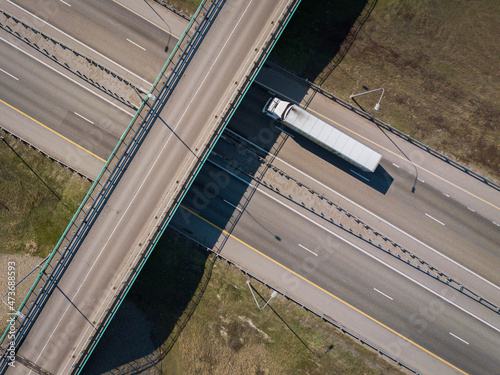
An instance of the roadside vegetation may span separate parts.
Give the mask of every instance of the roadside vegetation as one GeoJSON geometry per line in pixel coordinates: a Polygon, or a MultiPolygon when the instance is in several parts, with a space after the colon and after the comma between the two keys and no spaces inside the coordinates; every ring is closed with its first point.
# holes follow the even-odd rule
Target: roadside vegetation
{"type": "Polygon", "coordinates": [[[402,131],[497,181],[500,179],[500,109],[498,93],[500,89],[500,72],[498,68],[500,45],[496,40],[500,27],[497,16],[500,12],[500,2],[484,0],[462,2],[453,0],[378,0],[354,0],[343,2],[332,0],[304,0],[269,58],[298,75],[320,84],[323,88],[371,113],[402,131]],[[374,8],[345,57],[339,63],[341,46],[364,6],[369,8],[374,4],[374,8]],[[349,95],[383,87],[385,91],[379,111],[372,109],[380,96],[380,91],[355,98],[357,103],[349,99],[349,95]]]}
{"type": "MultiPolygon", "coordinates": [[[[500,30],[496,15],[500,13],[500,3],[492,1],[460,2],[452,0],[379,0],[345,57],[340,62],[334,58],[359,15],[373,0],[354,0],[343,2],[332,0],[303,0],[301,6],[274,50],[271,59],[302,77],[315,81],[346,101],[351,94],[382,87],[385,91],[378,117],[421,141],[498,180],[500,176],[500,128],[495,124],[500,114],[498,102],[499,82],[498,60],[500,46],[495,39],[500,30]]],[[[397,368],[315,316],[278,295],[262,312],[258,310],[246,282],[249,278],[234,267],[218,260],[172,232],[168,232],[162,239],[127,297],[145,316],[159,361],[154,366],[165,374],[249,374],[400,374],[397,368]]],[[[2,260],[29,256],[29,265],[18,271],[19,276],[51,251],[89,188],[89,182],[55,163],[6,134],[0,134],[0,207],[0,253],[2,260]]],[[[163,0],[186,14],[193,14],[201,0],[163,0]]],[[[378,95],[359,97],[356,104],[371,112],[378,95]]],[[[252,279],[252,284],[265,300],[272,292],[252,279]]]]}
{"type": "Polygon", "coordinates": [[[6,133],[0,132],[0,157],[0,253],[7,254],[28,254],[38,256],[43,258],[51,252],[90,187],[90,182],[65,168],[57,164],[6,133]]]}
{"type": "MultiPolygon", "coordinates": [[[[368,350],[316,316],[279,295],[263,310],[259,311],[246,283],[250,279],[262,307],[273,291],[245,275],[235,267],[215,258],[204,250],[172,231],[167,231],[154,251],[127,298],[141,310],[149,322],[151,333],[144,336],[154,338],[156,347],[161,346],[154,357],[155,367],[163,374],[344,374],[402,374],[398,369],[375,353],[368,350]]],[[[134,363],[130,368],[144,368],[133,355],[134,363]]],[[[104,348],[96,348],[96,360],[100,350],[109,351],[108,339],[104,348]]],[[[131,318],[123,317],[123,326],[130,325],[131,318]]],[[[89,373],[94,373],[97,369],[90,362],[89,373]]],[[[129,369],[126,364],[120,370],[129,369]]]]}
{"type": "Polygon", "coordinates": [[[195,12],[202,0],[154,0],[157,1],[157,2],[167,4],[171,6],[175,9],[182,12],[183,13],[188,16],[193,16],[195,12]]]}
{"type": "MultiPolygon", "coordinates": [[[[500,113],[498,94],[500,90],[500,72],[498,68],[500,45],[496,40],[500,27],[497,16],[500,12],[500,2],[487,0],[461,2],[453,0],[351,0],[347,1],[327,0],[303,0],[273,51],[269,59],[299,76],[314,82],[335,95],[354,104],[431,147],[453,158],[495,181],[500,183],[500,127],[497,123],[500,113]],[[354,103],[348,96],[378,88],[385,88],[379,112],[372,109],[380,96],[380,91],[358,97],[354,103]],[[349,49],[350,34],[358,28],[360,21],[363,25],[349,49]],[[364,14],[369,8],[373,10],[364,23],[364,14]],[[347,54],[341,53],[347,48],[347,54]]],[[[162,0],[193,15],[199,0],[162,0]]]]}
{"type": "MultiPolygon", "coordinates": [[[[161,360],[154,366],[165,374],[201,373],[234,374],[292,374],[297,373],[388,374],[399,373],[395,367],[341,333],[312,314],[298,307],[292,302],[280,297],[273,299],[271,307],[259,312],[246,283],[248,278],[238,270],[221,261],[216,261],[204,250],[172,232],[167,232],[158,245],[127,298],[141,310],[146,319],[154,345],[158,350],[161,360]]],[[[2,264],[15,261],[18,281],[52,250],[90,186],[89,182],[59,165],[7,134],[1,131],[0,148],[0,243],[2,264]]],[[[17,289],[16,306],[20,303],[37,275],[36,271],[17,289]]],[[[271,292],[255,281],[251,282],[266,299],[271,292]]],[[[6,291],[6,281],[3,277],[0,281],[2,291],[6,291]]],[[[123,359],[123,353],[114,353],[118,359],[123,359]]],[[[108,351],[105,357],[111,360],[112,355],[108,351]]],[[[130,328],[130,322],[126,319],[125,326],[130,328]]],[[[8,313],[4,307],[0,315],[8,313]]]]}
{"type": "MultiPolygon", "coordinates": [[[[0,132],[0,164],[0,267],[0,292],[3,296],[7,291],[7,264],[14,264],[17,283],[50,253],[53,249],[90,186],[88,181],[51,160],[1,130],[0,132]]],[[[38,274],[36,270],[16,288],[15,307],[19,306],[38,274]]],[[[0,312],[1,321],[0,328],[2,332],[7,327],[7,306],[1,303],[0,312]]]]}

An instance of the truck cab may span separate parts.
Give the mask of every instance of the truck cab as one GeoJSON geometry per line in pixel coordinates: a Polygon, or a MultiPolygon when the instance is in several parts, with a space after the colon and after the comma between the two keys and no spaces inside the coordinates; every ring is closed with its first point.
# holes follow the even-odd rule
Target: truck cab
{"type": "Polygon", "coordinates": [[[264,113],[276,120],[282,120],[285,112],[290,103],[288,102],[283,101],[278,98],[274,97],[275,98],[271,97],[267,102],[262,111],[264,113]]]}

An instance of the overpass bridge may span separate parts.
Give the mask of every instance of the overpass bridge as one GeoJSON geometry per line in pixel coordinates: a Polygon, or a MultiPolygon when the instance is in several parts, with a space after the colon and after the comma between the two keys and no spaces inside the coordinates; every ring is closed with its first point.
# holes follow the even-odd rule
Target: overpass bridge
{"type": "Polygon", "coordinates": [[[200,6],[145,99],[48,260],[28,294],[17,311],[12,311],[12,321],[2,337],[0,374],[79,374],[173,215],[186,192],[300,1],[292,0],[261,1],[257,0],[204,0],[200,6]]]}

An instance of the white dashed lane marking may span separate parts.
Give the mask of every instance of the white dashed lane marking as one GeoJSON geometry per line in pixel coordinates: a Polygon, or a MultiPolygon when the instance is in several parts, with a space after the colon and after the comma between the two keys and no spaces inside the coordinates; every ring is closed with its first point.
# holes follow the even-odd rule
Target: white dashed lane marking
{"type": "Polygon", "coordinates": [[[145,51],[146,51],[146,49],[138,44],[127,38],[127,42],[128,41],[136,46],[141,49],[145,51]]]}
{"type": "Polygon", "coordinates": [[[316,256],[318,256],[318,254],[310,250],[304,246],[300,244],[298,244],[300,247],[311,253],[316,256]]]}
{"type": "Polygon", "coordinates": [[[440,224],[444,226],[445,226],[445,223],[444,223],[430,215],[426,213],[425,214],[425,215],[434,220],[440,224]]]}

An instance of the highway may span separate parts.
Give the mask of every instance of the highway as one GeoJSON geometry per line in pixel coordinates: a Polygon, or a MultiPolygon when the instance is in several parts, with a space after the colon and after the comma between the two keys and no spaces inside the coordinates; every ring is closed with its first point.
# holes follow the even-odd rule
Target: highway
{"type": "MultiPolygon", "coordinates": [[[[164,213],[169,211],[177,198],[182,193],[181,186],[197,162],[207,143],[234,94],[242,86],[234,83],[244,81],[244,75],[253,64],[289,2],[264,3],[259,1],[226,1],[168,100],[161,109],[159,116],[116,186],[76,254],[19,350],[19,354],[47,371],[56,374],[68,373],[84,347],[117,289],[122,288],[122,283],[156,227],[162,220],[164,213]]],[[[26,369],[21,366],[8,369],[7,374],[26,374],[26,369]]]]}
{"type": "MultiPolygon", "coordinates": [[[[88,176],[96,177],[134,114],[134,110],[125,106],[86,82],[3,30],[0,30],[1,81],[0,92],[2,119],[0,125],[88,176]]],[[[23,2],[0,0],[0,7],[12,15],[81,53],[94,59],[142,88],[148,89],[150,82],[140,77],[148,75],[154,80],[169,55],[164,50],[167,39],[169,51],[178,40],[164,31],[172,22],[175,33],[179,31],[179,19],[170,12],[164,12],[162,29],[114,1],[75,2],[71,7],[59,1],[23,2]],[[129,55],[132,44],[123,44],[123,35],[129,35],[131,40],[147,39],[152,44],[148,51],[136,50],[132,60],[129,55]],[[101,30],[106,37],[106,41],[94,38],[94,34],[88,33],[101,30]],[[124,31],[124,25],[133,25],[132,30],[124,31]],[[93,28],[86,27],[92,22],[93,28]],[[73,23],[79,26],[73,29],[73,23]],[[145,66],[143,60],[149,62],[145,66]],[[120,47],[113,50],[112,46],[120,47]]],[[[102,85],[111,86],[110,82],[101,82],[102,85]]],[[[183,30],[188,24],[182,19],[183,30]]],[[[137,95],[135,103],[141,101],[137,95]]]]}
{"type": "MultiPolygon", "coordinates": [[[[223,171],[213,164],[207,164],[183,202],[183,212],[178,212],[172,224],[195,239],[211,247],[222,237],[220,231],[189,213],[194,212],[214,225],[227,230],[229,218],[235,219],[235,205],[243,211],[231,233],[233,237],[224,246],[222,254],[233,260],[232,250],[236,239],[245,246],[247,253],[261,251],[260,261],[265,262],[264,256],[269,257],[284,267],[293,270],[306,279],[365,313],[379,322],[402,334],[410,340],[464,371],[479,374],[490,373],[500,366],[497,350],[500,343],[500,317],[493,313],[486,313],[478,319],[456,307],[449,297],[455,294],[438,283],[428,289],[420,283],[426,275],[406,276],[412,271],[394,268],[382,257],[361,250],[367,247],[362,241],[320,218],[311,215],[299,205],[278,196],[261,185],[253,195],[248,205],[244,207],[238,203],[246,201],[241,196],[248,196],[253,189],[240,180],[223,171]],[[207,187],[219,181],[227,181],[216,196],[196,193],[208,191],[207,187]],[[203,195],[207,198],[204,204],[200,204],[203,195]]],[[[261,267],[254,268],[242,255],[237,264],[251,267],[257,275],[267,280],[272,276],[263,272],[261,267]]],[[[284,291],[290,294],[295,292],[293,283],[283,283],[285,276],[280,284],[284,291]]],[[[474,303],[466,300],[465,310],[474,309],[474,303]]],[[[325,311],[329,316],[335,315],[335,311],[325,311]]],[[[342,316],[340,321],[345,321],[347,316],[342,316]]]]}
{"type": "MultiPolygon", "coordinates": [[[[460,201],[445,195],[435,187],[430,178],[423,183],[419,180],[414,193],[411,188],[415,182],[415,175],[393,165],[391,154],[378,145],[378,140],[384,141],[385,134],[373,135],[375,147],[371,146],[383,155],[381,167],[371,175],[360,171],[354,171],[351,165],[296,134],[296,138],[288,137],[272,164],[294,176],[307,185],[322,193],[365,222],[412,251],[438,268],[470,287],[486,291],[484,296],[500,305],[500,277],[497,271],[500,266],[500,229],[480,211],[472,211],[460,201]],[[359,176],[371,179],[369,182],[359,176]],[[450,262],[449,258],[461,265],[450,262]],[[444,254],[448,259],[438,254],[444,254]]],[[[271,137],[259,137],[255,135],[274,126],[260,112],[270,94],[264,89],[254,87],[247,96],[244,105],[228,127],[267,151],[275,140],[276,133],[271,137]]],[[[339,111],[344,116],[351,113],[329,103],[324,103],[322,113],[329,118],[342,117],[328,114],[339,111]]],[[[500,194],[488,187],[489,202],[500,207],[500,194]]],[[[357,116],[353,114],[348,120],[360,122],[359,126],[378,131],[357,116]]],[[[397,146],[401,147],[404,142],[400,140],[397,146]]],[[[438,166],[446,164],[437,160],[438,166]]],[[[275,81],[282,81],[278,75],[275,81]]],[[[476,185],[483,188],[477,180],[476,185]]]]}
{"type": "MultiPolygon", "coordinates": [[[[457,177],[432,157],[423,157],[404,142],[381,132],[368,122],[316,95],[308,108],[372,140],[372,146],[384,155],[383,172],[377,171],[374,182],[370,183],[353,173],[348,166],[307,142],[288,138],[273,163],[328,196],[363,220],[419,255],[424,259],[486,297],[499,303],[498,249],[500,244],[498,227],[493,222],[499,211],[420,169],[415,192],[411,192],[416,177],[414,166],[406,167],[400,149],[427,169],[443,175],[452,183],[463,187],[496,206],[500,206],[498,194],[485,189],[477,181],[471,182],[460,173],[457,177]],[[490,282],[486,282],[439,255],[436,251],[471,270],[490,282]]],[[[464,338],[489,360],[492,355],[485,346],[467,336],[475,333],[491,345],[498,343],[496,334],[473,319],[470,332],[449,328],[452,321],[458,328],[471,318],[447,304],[440,318],[432,319],[433,332],[425,329],[426,337],[420,339],[417,325],[411,334],[405,327],[409,323],[397,313],[415,311],[433,296],[363,255],[353,256],[353,248],[340,246],[336,245],[349,262],[356,261],[358,271],[376,269],[385,278],[386,284],[372,280],[379,290],[406,304],[393,310],[391,305],[375,298],[385,298],[362,280],[356,279],[350,263],[331,273],[336,262],[302,274],[383,322],[447,360],[472,373],[481,373],[469,366],[476,363],[449,332],[464,338]],[[417,299],[412,302],[396,288],[383,289],[395,278],[413,291],[417,299]],[[458,354],[453,354],[451,349],[441,352],[440,344],[455,348],[458,354]],[[350,300],[349,295],[355,292],[364,297],[350,300]],[[463,357],[473,360],[468,365],[459,359],[463,357]],[[446,320],[449,311],[453,320],[446,320]]],[[[2,59],[7,71],[16,77],[28,77],[29,87],[18,85],[15,80],[1,79],[0,98],[30,114],[41,122],[50,125],[96,155],[106,158],[120,133],[120,126],[125,127],[129,120],[121,121],[129,115],[78,86],[2,41],[0,52],[8,56],[18,53],[16,64],[8,62],[9,58],[2,59]],[[77,112],[86,118],[113,119],[109,121],[94,121],[96,129],[104,125],[105,132],[93,140],[85,137],[86,132],[95,128],[89,122],[73,114],[77,112]],[[50,78],[45,81],[26,74],[38,71],[50,78]],[[61,88],[71,85],[69,90],[50,88],[52,80],[61,88]],[[51,98],[48,103],[59,103],[58,107],[45,104],[41,98],[51,98]],[[89,102],[77,100],[82,94],[89,102]],[[83,103],[92,103],[90,112],[83,103]],[[37,103],[31,110],[30,102],[37,103]]],[[[252,199],[249,211],[239,220],[234,235],[261,251],[276,249],[268,256],[301,272],[305,262],[299,251],[312,255],[297,244],[315,252],[314,238],[309,235],[299,238],[297,232],[285,229],[309,225],[274,202],[257,194],[252,199]],[[278,234],[282,240],[278,245],[265,235],[270,232],[278,234]],[[291,248],[295,249],[291,257],[285,256],[291,248]]],[[[252,88],[229,127],[267,149],[270,145],[254,135],[270,124],[259,112],[270,94],[265,90],[252,88]]],[[[301,100],[309,95],[307,89],[282,87],[285,80],[276,77],[273,83],[259,79],[280,94],[301,100]]],[[[73,36],[90,43],[92,48],[103,53],[107,51],[85,34],[90,31],[80,27],[74,35],[69,24],[54,15],[47,15],[62,30],[68,27],[73,36]]],[[[148,77],[141,63],[128,63],[117,48],[110,56],[122,66],[139,77],[148,77]]],[[[224,221],[215,214],[220,209],[224,219],[233,210],[229,205],[219,201],[207,210],[207,217],[222,225],[224,221]]],[[[118,24],[110,23],[117,30],[105,34],[113,38],[113,46],[123,42],[124,32],[118,24]]],[[[136,34],[125,33],[134,41],[157,30],[145,31],[152,25],[145,21],[143,30],[137,26],[136,34]]],[[[80,25],[94,12],[89,7],[71,16],[80,25]]],[[[224,249],[225,254],[236,257],[231,250],[239,248],[242,244],[230,238],[224,249]]],[[[249,255],[237,259],[259,273],[260,266],[249,262],[249,255]]],[[[217,240],[219,233],[204,228],[206,237],[217,240]]],[[[103,161],[98,161],[87,174],[98,173],[103,161]]],[[[161,56],[162,43],[154,43],[158,50],[151,55],[161,56]]],[[[228,202],[237,202],[238,195],[230,192],[228,202]]],[[[320,238],[326,234],[317,228],[312,230],[320,238]]],[[[193,232],[202,230],[202,226],[186,227],[193,232]]],[[[98,24],[107,18],[91,17],[98,24]]],[[[44,10],[32,8],[42,18],[44,10]]],[[[171,122],[177,121],[183,114],[178,112],[171,122]]],[[[26,0],[24,6],[37,7],[26,0]]],[[[41,143],[57,144],[52,139],[41,143]]],[[[61,159],[70,157],[68,152],[61,159]]],[[[63,8],[56,12],[69,11],[63,8]]],[[[4,108],[13,117],[12,111],[4,108]]],[[[110,6],[112,2],[101,2],[110,6]]]]}
{"type": "Polygon", "coordinates": [[[176,43],[180,35],[173,36],[164,27],[160,28],[114,1],[87,0],[81,1],[70,0],[62,2],[58,0],[47,0],[34,2],[29,0],[0,0],[1,8],[31,25],[52,36],[59,31],[67,35],[60,41],[86,55],[94,58],[109,68],[119,72],[147,90],[154,81],[176,43]]]}
{"type": "MultiPolygon", "coordinates": [[[[32,49],[28,49],[25,44],[1,32],[0,37],[0,67],[3,71],[2,84],[0,88],[0,97],[3,102],[4,108],[6,103],[17,108],[22,108],[27,115],[45,124],[50,124],[51,129],[104,159],[108,157],[133,115],[133,110],[122,106],[111,98],[100,92],[93,90],[75,76],[44,59],[32,49]]],[[[15,122],[4,125],[16,134],[24,133],[18,124],[15,122]]]]}

